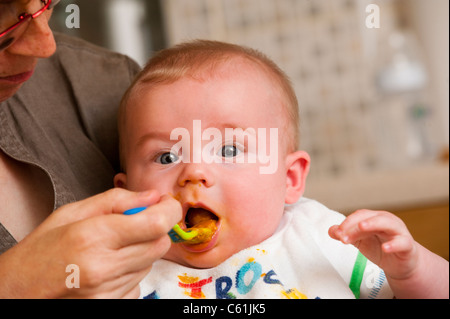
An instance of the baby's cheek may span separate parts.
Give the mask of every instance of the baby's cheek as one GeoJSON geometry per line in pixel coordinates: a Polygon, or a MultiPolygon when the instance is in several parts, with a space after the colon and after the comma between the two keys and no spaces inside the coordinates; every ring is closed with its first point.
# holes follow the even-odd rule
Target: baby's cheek
{"type": "Polygon", "coordinates": [[[250,247],[257,244],[271,236],[273,232],[272,227],[268,227],[266,223],[256,218],[257,219],[246,220],[242,220],[233,226],[227,227],[226,235],[223,239],[229,244],[233,244],[237,251],[250,247]]]}

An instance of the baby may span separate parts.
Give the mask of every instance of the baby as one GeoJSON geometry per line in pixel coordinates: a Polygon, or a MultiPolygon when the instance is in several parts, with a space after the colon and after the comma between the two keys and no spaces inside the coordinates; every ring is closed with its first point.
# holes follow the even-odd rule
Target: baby
{"type": "Polygon", "coordinates": [[[115,186],[135,191],[154,189],[163,194],[170,194],[181,203],[184,215],[179,225],[184,229],[206,223],[213,226],[214,234],[201,243],[174,243],[162,260],[157,261],[141,284],[141,298],[373,298],[448,297],[448,262],[433,254],[414,241],[402,221],[390,213],[365,210],[358,211],[346,218],[313,200],[303,198],[310,160],[306,152],[299,150],[299,119],[297,99],[287,77],[272,61],[258,51],[226,43],[199,40],[163,50],[151,59],[124,96],[119,113],[120,151],[123,172],[115,176],[115,186]]]}

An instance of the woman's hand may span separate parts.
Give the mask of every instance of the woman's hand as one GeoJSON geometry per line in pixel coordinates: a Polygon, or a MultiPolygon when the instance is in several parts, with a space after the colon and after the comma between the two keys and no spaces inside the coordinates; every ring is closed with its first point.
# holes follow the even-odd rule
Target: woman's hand
{"type": "Polygon", "coordinates": [[[168,196],[161,197],[156,191],[136,193],[116,188],[90,198],[63,206],[54,212],[37,228],[22,241],[0,256],[0,297],[11,298],[56,298],[61,297],[78,298],[135,298],[139,296],[139,283],[151,268],[153,262],[161,258],[170,247],[170,240],[167,233],[181,218],[182,212],[179,202],[168,196]],[[70,288],[66,286],[66,279],[71,273],[66,273],[66,266],[75,264],[79,270],[79,288],[70,288]],[[122,214],[125,210],[142,206],[150,206],[140,214],[130,216],[122,214]]]}

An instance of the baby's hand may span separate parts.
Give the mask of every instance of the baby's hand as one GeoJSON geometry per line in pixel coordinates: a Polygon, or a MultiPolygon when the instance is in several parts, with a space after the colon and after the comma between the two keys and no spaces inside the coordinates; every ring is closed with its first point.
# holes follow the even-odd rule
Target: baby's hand
{"type": "Polygon", "coordinates": [[[329,228],[329,236],[346,244],[353,244],[363,255],[383,269],[386,274],[391,278],[400,280],[409,278],[414,272],[418,264],[418,245],[413,239],[406,226],[401,219],[390,213],[383,211],[358,210],[346,218],[341,225],[336,225],[329,228]]]}

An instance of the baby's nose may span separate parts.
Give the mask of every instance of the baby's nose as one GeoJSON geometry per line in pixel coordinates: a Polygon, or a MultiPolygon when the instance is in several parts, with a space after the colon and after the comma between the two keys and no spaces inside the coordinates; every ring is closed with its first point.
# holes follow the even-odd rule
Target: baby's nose
{"type": "Polygon", "coordinates": [[[188,184],[197,184],[202,185],[207,187],[211,187],[214,183],[214,178],[209,164],[200,164],[191,163],[187,164],[184,164],[185,166],[182,172],[179,177],[178,181],[178,185],[182,187],[186,186],[188,184]]]}

